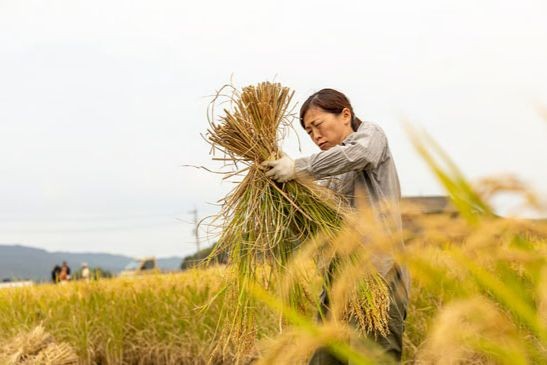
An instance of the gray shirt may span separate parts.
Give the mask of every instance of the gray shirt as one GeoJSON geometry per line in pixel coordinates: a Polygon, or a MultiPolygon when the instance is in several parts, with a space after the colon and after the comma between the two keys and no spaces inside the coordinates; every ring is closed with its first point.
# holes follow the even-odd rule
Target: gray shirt
{"type": "MultiPolygon", "coordinates": [[[[385,134],[381,128],[374,123],[365,121],[359,126],[358,130],[348,135],[342,143],[327,150],[302,158],[295,159],[295,169],[297,174],[307,174],[318,180],[327,178],[326,185],[344,196],[354,208],[358,194],[365,195],[366,202],[370,205],[376,217],[388,232],[400,233],[402,227],[399,203],[401,196],[399,180],[393,158],[391,154],[385,134]]],[[[394,261],[392,255],[384,254],[380,257],[375,257],[373,261],[381,274],[385,276],[393,266],[394,261]]],[[[409,287],[409,275],[403,268],[403,279],[408,291],[409,287]]],[[[405,248],[401,239],[400,248],[405,248]]]]}

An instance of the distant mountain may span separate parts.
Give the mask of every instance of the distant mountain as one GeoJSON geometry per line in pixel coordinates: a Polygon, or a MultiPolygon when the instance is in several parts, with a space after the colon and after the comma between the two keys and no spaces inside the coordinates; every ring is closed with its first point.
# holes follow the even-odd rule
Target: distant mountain
{"type": "MultiPolygon", "coordinates": [[[[51,252],[41,249],[18,245],[0,245],[0,281],[7,278],[30,279],[36,281],[46,281],[50,280],[50,274],[54,266],[66,260],[72,271],[76,271],[80,268],[82,263],[85,262],[91,267],[100,267],[115,274],[119,272],[133,259],[129,256],[97,253],[81,253],[59,252],[51,252]]],[[[179,268],[182,261],[182,257],[170,257],[157,259],[157,264],[161,269],[170,270],[174,270],[179,268]]]]}

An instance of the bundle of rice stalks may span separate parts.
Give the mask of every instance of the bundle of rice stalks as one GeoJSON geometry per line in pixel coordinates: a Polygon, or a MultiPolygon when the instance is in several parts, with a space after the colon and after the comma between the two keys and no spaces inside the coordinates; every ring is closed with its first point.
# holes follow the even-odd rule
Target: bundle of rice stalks
{"type": "Polygon", "coordinates": [[[275,269],[282,269],[286,264],[291,254],[299,244],[319,231],[332,235],[340,227],[345,211],[343,206],[328,190],[308,181],[302,179],[280,184],[265,176],[265,172],[260,164],[267,160],[280,158],[282,154],[278,146],[279,130],[290,125],[291,117],[289,107],[293,92],[277,83],[264,82],[257,85],[243,88],[241,92],[235,90],[230,99],[233,107],[232,111],[224,109],[224,115],[220,117],[220,125],[211,120],[208,139],[212,147],[212,152],[219,151],[224,155],[221,159],[231,164],[235,168],[226,177],[246,174],[238,185],[224,200],[219,218],[223,220],[221,236],[213,256],[220,251],[228,253],[230,263],[237,266],[239,273],[245,277],[256,278],[255,271],[258,264],[270,265],[275,269]]]}
{"type": "Polygon", "coordinates": [[[52,336],[46,332],[42,326],[38,326],[28,333],[22,333],[15,337],[0,348],[0,364],[21,365],[41,364],[48,365],[67,365],[78,364],[78,357],[72,348],[67,343],[56,343],[52,336]]]}

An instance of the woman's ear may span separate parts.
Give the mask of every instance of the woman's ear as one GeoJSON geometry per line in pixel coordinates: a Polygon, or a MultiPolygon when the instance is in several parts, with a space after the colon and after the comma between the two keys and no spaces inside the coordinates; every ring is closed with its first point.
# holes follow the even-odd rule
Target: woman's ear
{"type": "Polygon", "coordinates": [[[341,113],[341,115],[343,119],[344,124],[348,124],[348,126],[351,122],[352,116],[351,117],[351,112],[348,108],[344,108],[341,113]]]}

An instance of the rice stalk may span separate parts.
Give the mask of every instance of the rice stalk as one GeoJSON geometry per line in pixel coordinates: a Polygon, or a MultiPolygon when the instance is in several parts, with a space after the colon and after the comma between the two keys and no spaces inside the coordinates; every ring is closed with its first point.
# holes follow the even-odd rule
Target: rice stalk
{"type": "Polygon", "coordinates": [[[493,210],[479,195],[467,180],[461,171],[442,148],[430,135],[425,132],[419,132],[408,123],[405,123],[405,129],[414,147],[446,190],[459,213],[471,224],[478,224],[481,216],[489,217],[493,216],[493,210]]]}
{"type": "MultiPolygon", "coordinates": [[[[315,349],[324,346],[340,359],[347,360],[354,364],[374,364],[373,354],[369,351],[362,351],[349,342],[358,338],[357,334],[350,328],[340,323],[332,322],[325,325],[315,324],[301,314],[272,295],[258,285],[251,285],[250,290],[253,296],[273,309],[283,314],[298,331],[290,330],[269,345],[269,351],[259,360],[258,364],[267,364],[288,363],[283,361],[288,360],[292,363],[297,363],[309,357],[315,349]],[[297,340],[289,342],[294,346],[287,346],[290,339],[297,340]]],[[[376,352],[375,356],[381,355],[376,352]]]]}
{"type": "Polygon", "coordinates": [[[475,280],[479,286],[488,292],[510,311],[514,314],[515,317],[525,325],[542,341],[547,342],[547,326],[537,319],[537,310],[535,307],[535,303],[531,304],[523,300],[521,296],[515,296],[512,288],[494,275],[470,260],[458,249],[454,247],[448,253],[460,266],[469,270],[471,278],[475,280]]]}
{"type": "Polygon", "coordinates": [[[538,195],[530,190],[532,189],[524,183],[521,179],[513,175],[505,174],[507,175],[491,176],[480,179],[474,186],[474,189],[483,201],[491,201],[497,194],[504,193],[509,193],[519,195],[523,198],[523,203],[521,208],[533,208],[540,211],[543,207],[538,195]]]}
{"type": "Polygon", "coordinates": [[[424,343],[417,359],[420,364],[486,363],[495,363],[511,365],[515,364],[529,364],[531,359],[529,359],[516,327],[495,305],[483,297],[475,296],[467,299],[453,302],[441,309],[434,320],[433,327],[428,337],[424,343]]]}

